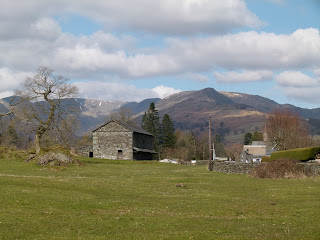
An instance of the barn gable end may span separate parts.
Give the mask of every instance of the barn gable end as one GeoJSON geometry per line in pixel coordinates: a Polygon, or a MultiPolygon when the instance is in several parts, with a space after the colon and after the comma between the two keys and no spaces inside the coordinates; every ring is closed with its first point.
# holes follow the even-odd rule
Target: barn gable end
{"type": "Polygon", "coordinates": [[[116,122],[110,122],[104,125],[97,129],[93,133],[93,156],[98,158],[107,159],[120,159],[127,160],[132,159],[133,152],[132,145],[132,137],[133,133],[116,122]]]}

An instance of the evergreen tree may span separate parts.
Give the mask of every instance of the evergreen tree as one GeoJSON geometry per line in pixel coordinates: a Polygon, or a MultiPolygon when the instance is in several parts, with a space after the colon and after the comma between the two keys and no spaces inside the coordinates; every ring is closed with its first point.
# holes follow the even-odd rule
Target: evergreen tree
{"type": "Polygon", "coordinates": [[[159,149],[161,140],[160,134],[161,132],[160,124],[160,120],[158,112],[159,111],[155,109],[155,105],[153,101],[150,105],[149,109],[145,113],[142,119],[141,123],[141,127],[150,133],[154,136],[154,146],[156,151],[159,149]]]}
{"type": "Polygon", "coordinates": [[[257,131],[255,131],[252,136],[251,139],[251,144],[252,142],[253,141],[263,141],[264,139],[263,138],[263,134],[257,131]]]}
{"type": "Polygon", "coordinates": [[[248,134],[247,132],[244,136],[244,140],[243,143],[245,145],[249,145],[251,143],[252,135],[249,131],[248,134]]]}
{"type": "Polygon", "coordinates": [[[165,148],[172,147],[170,148],[174,147],[176,140],[176,138],[174,132],[175,131],[173,122],[168,114],[166,114],[163,116],[162,123],[162,146],[165,148]]]}
{"type": "Polygon", "coordinates": [[[218,134],[216,136],[215,134],[214,140],[214,144],[216,156],[221,157],[223,157],[225,155],[225,151],[222,137],[218,134]]]}

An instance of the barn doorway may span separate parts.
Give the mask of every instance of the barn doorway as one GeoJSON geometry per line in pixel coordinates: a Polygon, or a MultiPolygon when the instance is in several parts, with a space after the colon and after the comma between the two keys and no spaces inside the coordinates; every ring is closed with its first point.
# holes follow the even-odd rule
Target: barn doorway
{"type": "Polygon", "coordinates": [[[89,157],[92,158],[93,158],[93,152],[89,152],[89,157]]]}
{"type": "Polygon", "coordinates": [[[122,150],[118,150],[117,160],[118,158],[118,160],[122,160],[123,158],[123,151],[122,150]]]}

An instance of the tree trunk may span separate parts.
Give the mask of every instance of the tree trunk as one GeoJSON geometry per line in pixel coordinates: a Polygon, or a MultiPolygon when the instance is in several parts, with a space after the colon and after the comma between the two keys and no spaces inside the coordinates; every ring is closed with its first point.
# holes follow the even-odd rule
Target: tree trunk
{"type": "Polygon", "coordinates": [[[41,149],[40,144],[40,138],[41,138],[39,134],[37,132],[36,134],[34,142],[36,151],[36,155],[37,154],[39,153],[41,149]]]}

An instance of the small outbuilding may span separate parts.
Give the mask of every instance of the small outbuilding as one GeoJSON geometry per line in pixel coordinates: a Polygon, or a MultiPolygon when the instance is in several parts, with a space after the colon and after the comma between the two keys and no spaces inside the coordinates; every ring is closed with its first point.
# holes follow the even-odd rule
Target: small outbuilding
{"type": "Polygon", "coordinates": [[[152,160],[154,154],[158,154],[153,150],[153,143],[154,139],[153,135],[141,128],[131,124],[123,123],[118,121],[112,120],[94,130],[93,133],[93,157],[104,159],[141,160],[152,160]]]}

